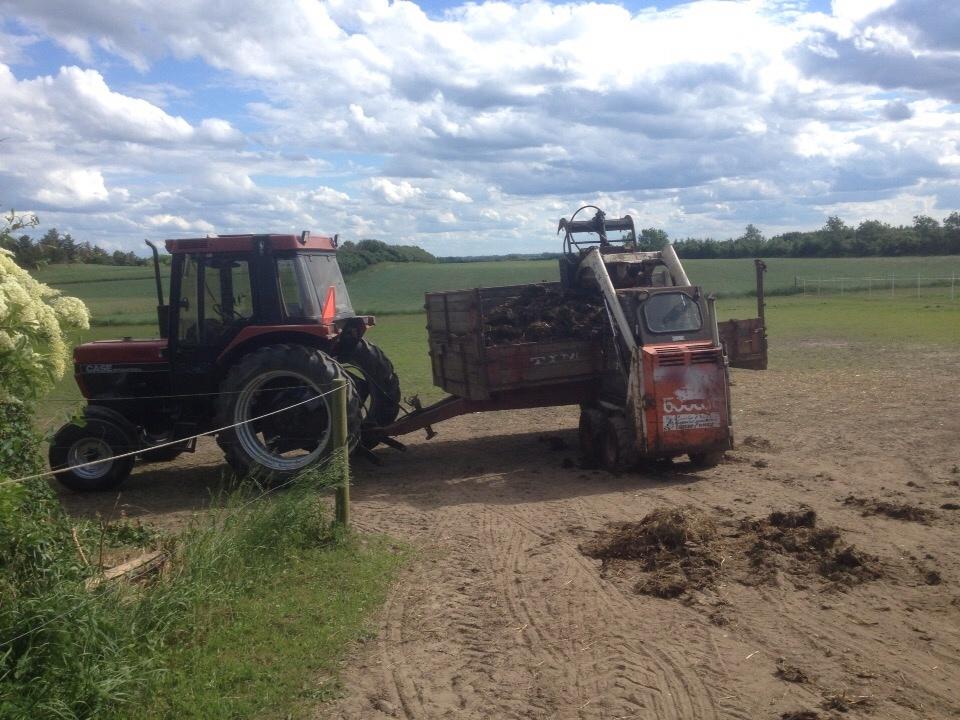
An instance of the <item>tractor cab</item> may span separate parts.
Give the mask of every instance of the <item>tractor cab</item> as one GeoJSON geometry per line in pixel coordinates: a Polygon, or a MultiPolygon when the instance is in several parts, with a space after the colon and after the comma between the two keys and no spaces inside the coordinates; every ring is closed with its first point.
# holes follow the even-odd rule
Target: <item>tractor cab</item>
{"type": "Polygon", "coordinates": [[[170,339],[171,347],[226,347],[249,326],[259,326],[262,332],[272,327],[318,325],[317,335],[334,336],[346,320],[355,316],[336,258],[336,240],[304,233],[300,235],[229,235],[198,239],[168,240],[165,247],[172,254],[170,306],[164,304],[160,281],[159,264],[154,246],[158,299],[158,313],[161,335],[170,339]]]}

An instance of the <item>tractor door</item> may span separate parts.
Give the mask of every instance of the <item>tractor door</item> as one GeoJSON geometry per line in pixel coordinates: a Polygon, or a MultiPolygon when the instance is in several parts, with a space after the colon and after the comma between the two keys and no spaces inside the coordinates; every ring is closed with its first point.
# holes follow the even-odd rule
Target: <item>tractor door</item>
{"type": "Polygon", "coordinates": [[[730,320],[718,323],[719,335],[730,366],[737,368],[764,370],[768,365],[768,348],[765,319],[764,276],[766,265],[762,260],[755,258],[758,317],[741,320],[730,320]]]}
{"type": "Polygon", "coordinates": [[[243,327],[256,321],[256,308],[249,256],[215,253],[179,254],[175,259],[172,306],[176,333],[171,339],[171,359],[174,370],[174,383],[184,392],[191,392],[198,387],[209,393],[217,357],[243,327]]]}

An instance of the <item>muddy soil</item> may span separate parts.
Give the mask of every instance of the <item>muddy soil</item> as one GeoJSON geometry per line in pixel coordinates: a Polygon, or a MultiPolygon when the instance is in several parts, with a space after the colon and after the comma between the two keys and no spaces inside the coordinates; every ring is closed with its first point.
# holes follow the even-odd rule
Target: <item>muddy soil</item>
{"type": "MultiPolygon", "coordinates": [[[[471,415],[441,424],[436,439],[411,436],[408,453],[379,449],[384,466],[356,465],[352,517],[359,532],[389,533],[419,550],[374,621],[375,635],[354,650],[343,671],[344,697],[316,708],[316,718],[641,718],[655,720],[873,717],[894,719],[955,718],[960,712],[960,513],[943,510],[922,522],[902,521],[843,501],[850,496],[932,509],[960,502],[956,354],[914,350],[903,364],[826,370],[734,372],[734,426],[743,443],[717,468],[697,472],[684,461],[619,477],[575,467],[576,408],[471,415]],[[631,576],[580,550],[611,528],[640,523],[653,512],[695,513],[716,529],[724,548],[710,581],[665,598],[635,590],[639,575],[631,576]],[[827,529],[840,533],[824,551],[845,569],[863,562],[878,575],[853,582],[836,582],[810,563],[824,554],[787,552],[775,533],[827,529]],[[753,584],[725,574],[728,566],[750,567],[750,548],[723,539],[746,527],[770,544],[753,584]],[[812,528],[804,518],[805,507],[816,513],[812,528]],[[772,512],[799,514],[772,521],[772,512]]],[[[122,505],[127,515],[172,527],[183,524],[218,491],[223,466],[214,446],[206,444],[198,454],[164,466],[138,469],[118,498],[64,496],[71,511],[87,515],[122,505]]],[[[887,352],[890,364],[905,356],[887,352]]]]}

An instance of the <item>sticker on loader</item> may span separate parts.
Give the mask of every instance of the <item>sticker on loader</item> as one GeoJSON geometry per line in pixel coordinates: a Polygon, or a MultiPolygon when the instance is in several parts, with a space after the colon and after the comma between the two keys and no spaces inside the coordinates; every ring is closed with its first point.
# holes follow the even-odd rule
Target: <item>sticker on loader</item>
{"type": "Polygon", "coordinates": [[[720,412],[712,412],[710,413],[694,413],[667,415],[663,415],[663,431],[690,430],[708,429],[720,427],[721,423],[720,412]]]}

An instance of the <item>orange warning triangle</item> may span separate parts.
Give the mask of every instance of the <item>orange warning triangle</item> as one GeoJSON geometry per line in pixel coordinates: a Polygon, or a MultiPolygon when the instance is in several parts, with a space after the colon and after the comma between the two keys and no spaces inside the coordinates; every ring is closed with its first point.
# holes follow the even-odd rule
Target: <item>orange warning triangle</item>
{"type": "Polygon", "coordinates": [[[335,286],[330,286],[327,293],[322,312],[322,323],[327,324],[331,323],[334,321],[336,310],[335,286]]]}

